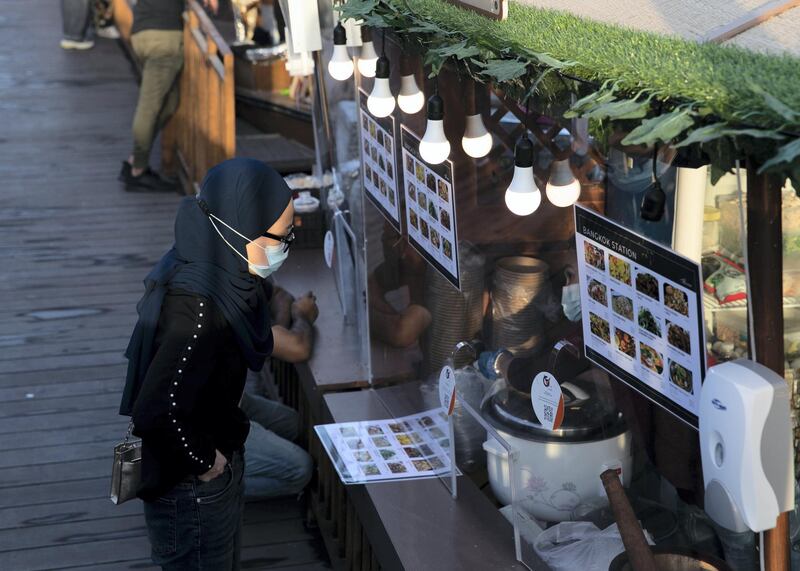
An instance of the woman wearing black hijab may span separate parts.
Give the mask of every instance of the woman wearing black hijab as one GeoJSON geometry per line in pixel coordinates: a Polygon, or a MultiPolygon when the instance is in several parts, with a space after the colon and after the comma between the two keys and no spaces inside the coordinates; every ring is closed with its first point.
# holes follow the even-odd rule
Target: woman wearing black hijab
{"type": "Polygon", "coordinates": [[[145,279],[146,293],[138,305],[139,318],[126,353],[130,363],[120,413],[132,416],[135,434],[142,438],[142,483],[137,494],[143,501],[153,561],[164,569],[189,570],[194,569],[227,570],[239,567],[239,543],[244,471],[242,448],[249,430],[249,422],[238,406],[244,387],[247,368],[259,371],[272,350],[268,284],[262,279],[276,270],[286,258],[292,235],[292,193],[278,173],[260,161],[234,158],[209,170],[198,198],[188,197],[181,202],[175,222],[175,244],[145,279]]]}

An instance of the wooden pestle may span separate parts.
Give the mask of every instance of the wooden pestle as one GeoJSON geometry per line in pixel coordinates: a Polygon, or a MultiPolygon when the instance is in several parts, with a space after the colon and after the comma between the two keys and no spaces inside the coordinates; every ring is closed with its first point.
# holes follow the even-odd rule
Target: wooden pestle
{"type": "Polygon", "coordinates": [[[616,470],[610,469],[602,473],[600,477],[603,484],[617,524],[631,567],[635,571],[657,571],[656,563],[638,520],[626,495],[616,470]]]}

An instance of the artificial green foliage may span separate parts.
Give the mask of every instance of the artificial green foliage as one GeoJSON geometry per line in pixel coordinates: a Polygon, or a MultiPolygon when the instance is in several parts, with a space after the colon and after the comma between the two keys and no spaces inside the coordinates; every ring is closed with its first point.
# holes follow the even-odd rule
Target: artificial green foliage
{"type": "Polygon", "coordinates": [[[689,108],[680,108],[668,113],[644,120],[641,124],[629,133],[621,142],[626,145],[652,145],[659,142],[667,142],[672,141],[694,124],[694,112],[689,108]]]}
{"type": "Polygon", "coordinates": [[[512,96],[524,97],[536,88],[538,101],[552,101],[565,95],[565,89],[582,97],[565,116],[588,116],[593,124],[622,122],[630,131],[623,144],[643,144],[664,143],[695,148],[710,159],[713,178],[731,169],[738,158],[748,156],[763,164],[762,170],[789,176],[800,189],[800,140],[800,60],[792,57],[760,54],[736,47],[697,43],[593,21],[564,12],[510,3],[508,20],[496,22],[442,0],[350,0],[339,8],[345,17],[363,18],[368,25],[392,28],[424,52],[433,51],[428,61],[434,75],[446,61],[458,61],[458,70],[482,82],[491,82],[512,96]]]}

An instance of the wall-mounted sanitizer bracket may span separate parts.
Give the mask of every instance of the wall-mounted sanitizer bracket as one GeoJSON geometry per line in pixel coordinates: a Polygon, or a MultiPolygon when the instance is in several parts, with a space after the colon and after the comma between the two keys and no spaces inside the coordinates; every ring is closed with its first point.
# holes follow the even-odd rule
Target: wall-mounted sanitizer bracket
{"type": "Polygon", "coordinates": [[[790,415],[790,391],[785,380],[773,371],[753,361],[742,359],[711,367],[702,386],[699,422],[702,462],[705,487],[705,510],[712,519],[725,528],[740,532],[748,530],[759,532],[775,527],[778,514],[794,508],[793,448],[790,415]]]}

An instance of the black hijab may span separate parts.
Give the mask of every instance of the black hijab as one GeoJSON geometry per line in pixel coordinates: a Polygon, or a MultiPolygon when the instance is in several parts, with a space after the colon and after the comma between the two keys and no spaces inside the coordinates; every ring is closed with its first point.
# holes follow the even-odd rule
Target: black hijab
{"type": "MultiPolygon", "coordinates": [[[[278,173],[263,162],[251,159],[231,159],[212,168],[205,177],[198,197],[187,197],[182,200],[175,220],[175,243],[145,278],[146,291],[137,306],[139,318],[125,354],[129,361],[126,383],[120,407],[120,414],[130,415],[137,395],[153,357],[155,335],[164,297],[168,289],[181,289],[207,297],[215,303],[231,326],[249,368],[256,371],[261,369],[273,346],[268,294],[262,279],[249,273],[247,263],[230,248],[215,230],[204,208],[251,240],[260,236],[277,221],[288,205],[293,193],[278,173]]],[[[246,241],[215,219],[216,226],[228,242],[246,258],[246,241]]]]}

